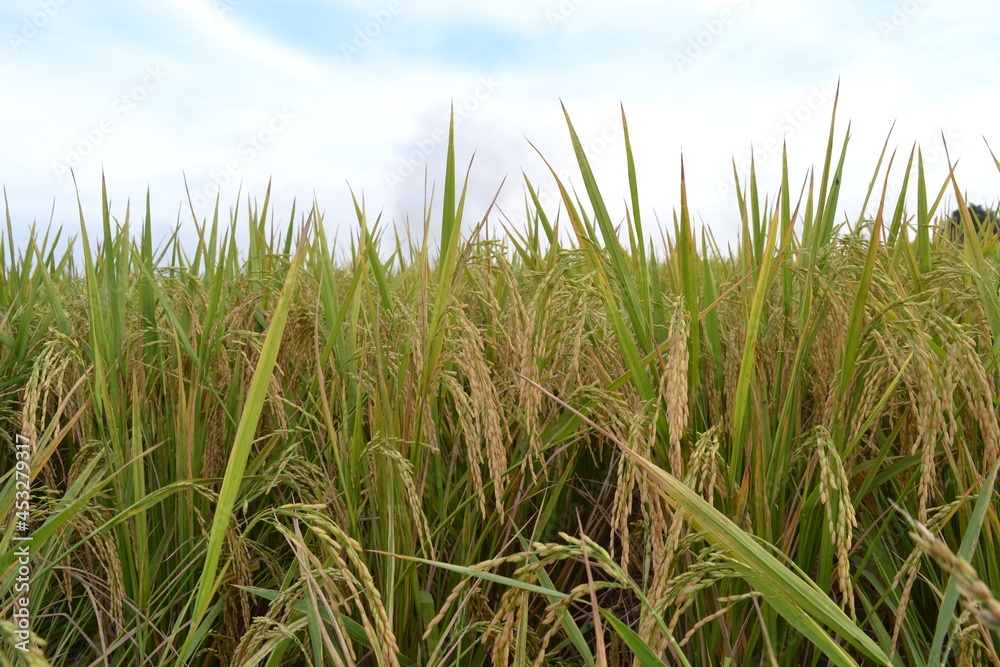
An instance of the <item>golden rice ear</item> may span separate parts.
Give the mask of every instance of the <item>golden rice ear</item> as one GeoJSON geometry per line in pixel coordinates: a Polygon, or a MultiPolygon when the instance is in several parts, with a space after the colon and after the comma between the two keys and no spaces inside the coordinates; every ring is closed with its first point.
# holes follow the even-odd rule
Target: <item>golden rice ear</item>
{"type": "Polygon", "coordinates": [[[841,605],[852,618],[856,620],[855,600],[850,562],[850,553],[853,547],[853,529],[857,527],[857,518],[850,496],[851,485],[841,457],[827,430],[823,427],[817,427],[813,439],[819,464],[819,498],[824,507],[831,542],[835,545],[837,561],[837,581],[842,598],[841,605]]]}
{"type": "Polygon", "coordinates": [[[670,343],[665,374],[665,390],[666,414],[669,424],[670,460],[672,474],[679,478],[684,478],[684,462],[681,447],[681,441],[688,426],[689,408],[688,373],[689,366],[688,339],[690,324],[684,304],[684,298],[680,297],[671,319],[669,339],[670,343]]]}

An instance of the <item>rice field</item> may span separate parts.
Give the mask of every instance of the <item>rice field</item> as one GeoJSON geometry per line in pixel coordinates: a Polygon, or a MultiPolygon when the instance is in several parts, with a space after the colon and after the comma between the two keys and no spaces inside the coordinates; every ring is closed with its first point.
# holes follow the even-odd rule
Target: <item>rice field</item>
{"type": "Polygon", "coordinates": [[[1000,665],[1000,498],[997,494],[1000,317],[998,237],[974,218],[953,173],[942,183],[927,183],[920,153],[884,153],[865,182],[875,217],[842,222],[838,210],[847,140],[833,117],[823,162],[807,175],[784,175],[773,191],[735,177],[742,232],[737,251],[722,253],[709,230],[693,227],[682,175],[679,208],[664,231],[644,220],[627,125],[624,144],[631,196],[623,210],[606,204],[568,115],[566,121],[584,187],[576,193],[560,182],[560,209],[543,211],[533,184],[525,183],[528,226],[490,239],[481,222],[496,212],[465,210],[468,175],[458,171],[453,129],[442,186],[411,236],[399,237],[356,207],[356,233],[348,250],[330,244],[318,206],[278,214],[268,200],[184,223],[198,232],[194,248],[152,238],[150,207],[104,212],[68,244],[56,230],[37,230],[26,247],[15,247],[10,214],[0,248],[0,511],[0,665],[284,665],[707,665],[1000,665]],[[961,233],[944,234],[945,201],[959,207],[961,233]],[[903,173],[902,193],[887,196],[889,179],[903,173]],[[249,231],[248,247],[236,247],[237,230],[249,231]]]}

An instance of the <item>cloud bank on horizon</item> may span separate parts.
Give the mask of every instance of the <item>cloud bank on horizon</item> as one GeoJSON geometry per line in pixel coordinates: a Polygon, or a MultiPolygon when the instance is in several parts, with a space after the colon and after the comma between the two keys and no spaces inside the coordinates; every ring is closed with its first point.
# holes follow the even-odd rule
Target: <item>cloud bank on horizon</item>
{"type": "MultiPolygon", "coordinates": [[[[247,196],[260,202],[270,179],[277,213],[318,200],[334,233],[351,234],[356,227],[350,189],[364,196],[369,215],[419,232],[426,193],[443,175],[449,108],[454,105],[459,161],[468,161],[474,152],[468,216],[479,219],[505,177],[495,223],[524,224],[523,171],[542,191],[543,201],[556,209],[552,179],[534,145],[561,175],[579,185],[560,101],[564,102],[589,154],[613,214],[620,215],[627,186],[619,104],[624,105],[634,147],[643,213],[668,225],[679,199],[680,155],[684,156],[689,198],[697,220],[711,228],[721,246],[737,238],[733,167],[745,178],[752,155],[764,190],[777,189],[782,144],[787,142],[792,177],[802,182],[809,167],[823,158],[836,85],[840,79],[839,137],[852,122],[841,217],[855,220],[887,133],[904,162],[914,140],[921,145],[929,177],[939,181],[948,173],[942,142],[959,162],[959,180],[973,202],[996,202],[998,173],[983,138],[997,148],[998,63],[1000,49],[991,27],[1000,24],[1000,4],[981,0],[947,3],[924,0],[793,4],[744,0],[699,0],[687,3],[646,0],[511,0],[505,3],[468,3],[451,0],[292,0],[279,4],[257,0],[111,0],[98,4],[72,0],[8,0],[0,9],[0,127],[0,182],[6,188],[16,236],[24,241],[31,223],[63,225],[70,232],[79,227],[72,170],[88,220],[100,216],[100,178],[106,174],[113,212],[121,221],[127,200],[138,206],[150,188],[158,237],[180,224],[182,237],[194,238],[185,186],[199,217],[210,215],[217,195],[226,209],[247,196]]],[[[900,164],[889,188],[899,188],[900,164]]]]}

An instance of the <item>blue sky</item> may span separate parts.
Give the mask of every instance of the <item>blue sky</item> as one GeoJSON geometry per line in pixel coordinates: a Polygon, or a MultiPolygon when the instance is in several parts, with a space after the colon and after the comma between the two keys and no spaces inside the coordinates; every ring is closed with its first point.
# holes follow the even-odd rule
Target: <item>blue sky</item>
{"type": "Polygon", "coordinates": [[[746,175],[754,145],[761,182],[771,192],[778,183],[781,142],[788,142],[792,177],[800,183],[810,166],[821,162],[837,80],[841,80],[840,129],[853,122],[841,218],[855,219],[887,132],[897,122],[890,144],[905,155],[915,140],[923,146],[929,176],[939,182],[947,172],[940,136],[960,162],[958,176],[972,201],[997,201],[1000,177],[983,140],[999,150],[1000,60],[1000,3],[991,0],[799,3],[757,0],[697,0],[692,2],[544,0],[473,3],[454,0],[291,0],[281,3],[258,0],[106,0],[6,0],[0,7],[0,181],[6,187],[15,231],[23,241],[33,220],[46,225],[53,207],[55,224],[78,229],[72,166],[88,220],[99,222],[100,174],[106,174],[114,214],[122,218],[127,200],[139,204],[150,187],[157,232],[163,236],[180,220],[186,239],[195,233],[184,200],[185,175],[200,216],[208,214],[217,191],[228,208],[239,193],[260,199],[270,178],[278,213],[317,197],[329,228],[344,239],[356,229],[348,186],[365,195],[368,210],[402,227],[407,215],[419,222],[425,194],[424,176],[441,181],[449,104],[457,106],[459,160],[475,155],[468,213],[478,220],[506,175],[499,205],[511,225],[523,224],[522,170],[541,188],[545,202],[553,202],[551,177],[528,141],[535,144],[560,174],[579,184],[559,100],[566,102],[615,216],[623,213],[626,174],[618,108],[624,104],[636,153],[642,207],[648,219],[670,220],[679,199],[679,162],[683,150],[692,209],[723,243],[734,239],[737,224],[731,161],[746,175]]]}

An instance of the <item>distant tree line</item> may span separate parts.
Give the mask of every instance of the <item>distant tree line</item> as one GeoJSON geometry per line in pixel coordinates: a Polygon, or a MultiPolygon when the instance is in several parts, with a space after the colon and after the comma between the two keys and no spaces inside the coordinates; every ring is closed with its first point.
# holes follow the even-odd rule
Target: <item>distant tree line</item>
{"type": "MultiPolygon", "coordinates": [[[[977,232],[991,236],[1000,233],[1000,207],[992,209],[976,204],[969,204],[968,208],[973,225],[977,232]]],[[[943,222],[943,230],[946,237],[955,241],[961,241],[964,237],[964,225],[962,221],[960,209],[955,209],[943,222]]]]}

